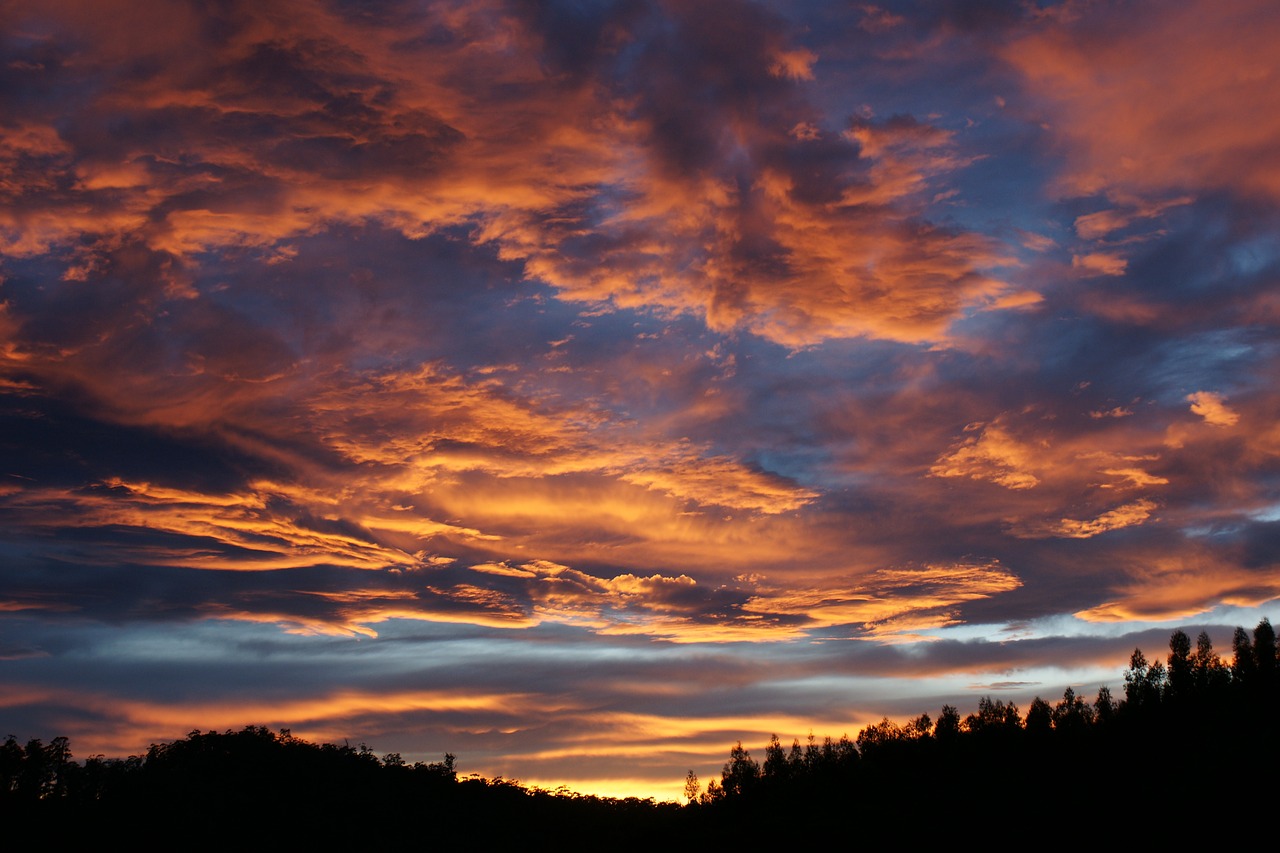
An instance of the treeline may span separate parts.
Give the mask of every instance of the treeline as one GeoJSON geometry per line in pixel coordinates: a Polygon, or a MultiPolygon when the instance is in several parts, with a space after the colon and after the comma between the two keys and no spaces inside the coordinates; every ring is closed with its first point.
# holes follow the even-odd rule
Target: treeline
{"type": "Polygon", "coordinates": [[[1280,666],[1273,627],[1265,618],[1250,632],[1236,628],[1229,661],[1217,656],[1206,633],[1193,644],[1183,631],[1174,631],[1165,660],[1152,662],[1137,648],[1130,659],[1120,698],[1103,686],[1090,702],[1069,687],[1056,703],[1036,697],[1023,714],[1016,704],[985,698],[965,717],[952,705],[903,723],[884,719],[849,737],[782,744],[775,735],[757,762],[740,742],[732,749],[719,777],[702,790],[692,770],[685,782],[689,806],[552,792],[474,775],[461,778],[449,753],[439,762],[409,764],[396,752],[379,757],[365,746],[316,744],[259,726],[221,733],[196,731],[173,743],[152,745],[145,755],[119,759],[92,756],[77,763],[66,738],[20,743],[11,735],[0,748],[0,814],[41,820],[65,843],[98,840],[118,831],[132,838],[142,826],[154,842],[199,849],[250,836],[256,846],[310,842],[366,848],[375,843],[553,844],[561,848],[648,849],[675,841],[719,843],[737,833],[755,841],[791,839],[796,829],[780,816],[838,817],[856,821],[863,839],[952,840],[1016,815],[1020,824],[1076,819],[1141,822],[1146,837],[1179,840],[1179,823],[1166,818],[1192,792],[1212,789],[1233,818],[1213,825],[1225,838],[1252,825],[1249,815],[1270,815],[1277,797],[1280,750],[1280,666]]]}
{"type": "Polygon", "coordinates": [[[0,803],[42,803],[78,806],[105,803],[120,805],[136,799],[160,804],[170,800],[244,799],[269,790],[275,798],[314,798],[343,785],[367,791],[380,791],[391,774],[396,774],[400,783],[427,793],[447,787],[457,780],[453,754],[446,754],[442,763],[417,763],[409,767],[397,753],[378,758],[367,746],[316,744],[294,737],[287,728],[277,733],[265,727],[249,726],[240,731],[190,733],[185,739],[151,746],[146,754],[122,759],[90,756],[82,764],[73,760],[68,739],[58,736],[47,744],[35,738],[22,745],[11,734],[0,748],[0,803]]]}
{"type": "Polygon", "coordinates": [[[1057,819],[1074,812],[1119,820],[1148,811],[1161,814],[1193,787],[1208,786],[1230,791],[1233,808],[1250,802],[1269,811],[1277,799],[1277,761],[1280,757],[1280,668],[1275,631],[1265,618],[1251,632],[1236,628],[1229,662],[1217,655],[1206,632],[1199,635],[1194,647],[1185,631],[1173,631],[1166,660],[1151,662],[1136,648],[1125,671],[1123,696],[1118,698],[1104,685],[1090,702],[1069,687],[1055,704],[1036,696],[1023,715],[1016,704],[983,697],[976,712],[963,716],[954,706],[944,705],[935,722],[927,713],[902,724],[886,719],[862,729],[855,739],[794,741],[787,748],[774,735],[759,763],[740,742],[732,749],[719,778],[702,791],[692,770],[685,784],[692,807],[713,815],[716,822],[731,823],[762,808],[841,808],[857,802],[860,813],[903,822],[907,834],[934,837],[991,819],[993,807],[1030,818],[1057,819]]]}
{"type": "Polygon", "coordinates": [[[36,818],[56,828],[59,842],[99,840],[117,831],[132,839],[141,827],[149,843],[184,849],[211,849],[232,841],[253,850],[276,844],[291,850],[303,842],[368,849],[373,843],[481,843],[486,846],[544,840],[550,843],[585,844],[602,833],[624,831],[637,840],[668,838],[680,807],[633,798],[620,799],[547,791],[500,778],[459,777],[452,754],[438,762],[409,764],[396,752],[377,757],[368,747],[315,743],[264,727],[249,726],[239,731],[192,733],[176,742],[152,745],[145,755],[118,759],[95,756],[75,762],[67,738],[56,737],[47,744],[36,738],[23,745],[10,735],[0,749],[0,815],[36,818]]]}

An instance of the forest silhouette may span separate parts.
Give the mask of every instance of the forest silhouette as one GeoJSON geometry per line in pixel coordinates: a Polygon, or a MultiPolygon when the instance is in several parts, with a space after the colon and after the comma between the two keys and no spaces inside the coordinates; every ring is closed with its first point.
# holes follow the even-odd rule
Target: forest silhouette
{"type": "Polygon", "coordinates": [[[1218,656],[1205,632],[1193,643],[1181,629],[1172,633],[1165,661],[1151,661],[1136,648],[1123,675],[1122,696],[1103,686],[1091,702],[1068,688],[1056,703],[1036,697],[1023,715],[1017,705],[986,697],[965,717],[951,705],[901,724],[886,718],[849,737],[782,744],[775,735],[756,760],[740,742],[731,749],[719,777],[703,788],[692,769],[685,780],[686,805],[543,790],[500,778],[460,777],[451,753],[438,762],[409,764],[397,753],[378,756],[366,746],[317,744],[263,727],[191,734],[124,759],[93,756],[77,763],[65,737],[21,743],[11,734],[0,747],[0,815],[46,821],[61,842],[144,835],[145,846],[214,847],[230,842],[249,848],[309,843],[365,849],[390,843],[551,844],[563,848],[650,849],[675,842],[796,841],[803,821],[838,822],[861,839],[947,840],[1015,832],[1059,832],[1067,826],[1136,833],[1147,839],[1181,840],[1191,822],[1223,839],[1246,836],[1273,812],[1277,795],[1276,760],[1279,756],[1280,666],[1274,629],[1265,618],[1252,631],[1236,628],[1229,661],[1218,656]]]}

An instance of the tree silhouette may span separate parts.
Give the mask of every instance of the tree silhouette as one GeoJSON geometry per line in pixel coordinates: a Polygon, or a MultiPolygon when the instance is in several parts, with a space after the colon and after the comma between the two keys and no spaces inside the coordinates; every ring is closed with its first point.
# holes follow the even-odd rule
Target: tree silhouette
{"type": "Polygon", "coordinates": [[[1135,648],[1130,660],[1130,664],[1124,674],[1126,701],[1130,709],[1137,711],[1151,710],[1159,706],[1166,682],[1165,667],[1158,661],[1150,665],[1139,648],[1135,648]]]}
{"type": "Polygon", "coordinates": [[[740,795],[754,788],[760,777],[760,767],[751,757],[749,752],[742,745],[740,740],[730,752],[730,759],[724,766],[722,773],[721,788],[727,796],[740,795]]]}
{"type": "Polygon", "coordinates": [[[1019,729],[1021,725],[1021,720],[1017,706],[1012,703],[1005,704],[1002,700],[993,700],[987,695],[980,700],[977,713],[966,717],[963,724],[966,731],[973,733],[1006,733],[1019,729]]]}
{"type": "Polygon", "coordinates": [[[904,731],[898,724],[885,717],[880,722],[871,724],[859,731],[856,740],[857,747],[864,756],[879,748],[905,739],[904,731]]]}
{"type": "Polygon", "coordinates": [[[771,779],[785,779],[788,775],[788,762],[786,753],[780,743],[777,735],[773,734],[770,741],[765,750],[765,761],[762,769],[763,777],[771,779]]]}
{"type": "Polygon", "coordinates": [[[1097,723],[1103,725],[1110,723],[1115,717],[1117,709],[1109,687],[1104,685],[1099,688],[1094,704],[1094,718],[1097,723]]]}
{"type": "Polygon", "coordinates": [[[942,743],[952,743],[960,734],[961,719],[956,708],[948,704],[942,707],[938,721],[935,726],[935,738],[942,743]]]}
{"type": "Polygon", "coordinates": [[[1049,704],[1037,695],[1029,706],[1025,722],[1025,728],[1028,733],[1040,737],[1048,736],[1053,726],[1053,710],[1049,704]]]}
{"type": "Polygon", "coordinates": [[[1233,650],[1232,679],[1237,685],[1246,686],[1254,684],[1257,667],[1252,644],[1247,633],[1243,627],[1236,626],[1234,633],[1232,646],[1233,650]]]}
{"type": "Polygon", "coordinates": [[[1216,691],[1226,686],[1230,679],[1230,671],[1214,651],[1210,637],[1204,630],[1197,636],[1196,649],[1191,658],[1193,682],[1195,691],[1200,694],[1210,691],[1216,691]]]}
{"type": "Polygon", "coordinates": [[[692,805],[697,802],[701,789],[698,777],[694,771],[690,769],[687,775],[684,787],[684,795],[688,804],[692,805]]]}
{"type": "Polygon", "coordinates": [[[1264,617],[1254,629],[1253,638],[1253,647],[1254,667],[1259,681],[1263,684],[1269,684],[1274,679],[1277,668],[1277,653],[1276,634],[1268,618],[1264,617]]]}
{"type": "Polygon", "coordinates": [[[1064,691],[1062,700],[1054,707],[1052,717],[1055,730],[1069,736],[1079,736],[1094,722],[1094,709],[1081,698],[1075,694],[1074,689],[1068,686],[1064,691]]]}
{"type": "Polygon", "coordinates": [[[1190,639],[1186,633],[1179,629],[1174,631],[1170,638],[1167,674],[1167,694],[1169,699],[1176,702],[1186,700],[1191,694],[1193,689],[1194,669],[1191,653],[1190,639]]]}

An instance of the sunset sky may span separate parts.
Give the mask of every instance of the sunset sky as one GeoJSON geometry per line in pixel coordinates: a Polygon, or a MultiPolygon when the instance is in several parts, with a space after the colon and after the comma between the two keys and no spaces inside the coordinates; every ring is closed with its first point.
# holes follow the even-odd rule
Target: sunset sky
{"type": "Polygon", "coordinates": [[[975,707],[984,694],[1018,703],[1113,687],[1135,645],[1162,657],[1171,628],[1204,629],[1228,655],[1232,626],[1280,614],[1280,18],[1274,0],[1110,2],[445,2],[385,0],[0,0],[0,737],[70,737],[74,755],[129,755],[191,731],[265,725],[425,761],[455,752],[460,770],[601,794],[677,798],[690,767],[708,781],[736,743],[855,733],[869,721],[975,707]]]}

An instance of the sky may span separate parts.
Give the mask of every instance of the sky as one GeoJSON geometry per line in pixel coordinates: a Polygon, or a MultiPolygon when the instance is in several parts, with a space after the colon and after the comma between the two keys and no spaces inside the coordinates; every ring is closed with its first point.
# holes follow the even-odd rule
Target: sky
{"type": "Polygon", "coordinates": [[[1174,627],[1206,632],[1228,654],[1232,630],[1280,609],[1280,16],[1271,0],[1127,2],[575,2],[0,0],[0,735],[70,738],[74,754],[130,755],[192,731],[264,725],[431,762],[452,751],[462,771],[597,794],[678,798],[688,769],[712,779],[733,744],[856,734],[866,723],[958,707],[1122,686],[1121,673],[1135,645],[1159,658],[1174,627]]]}

